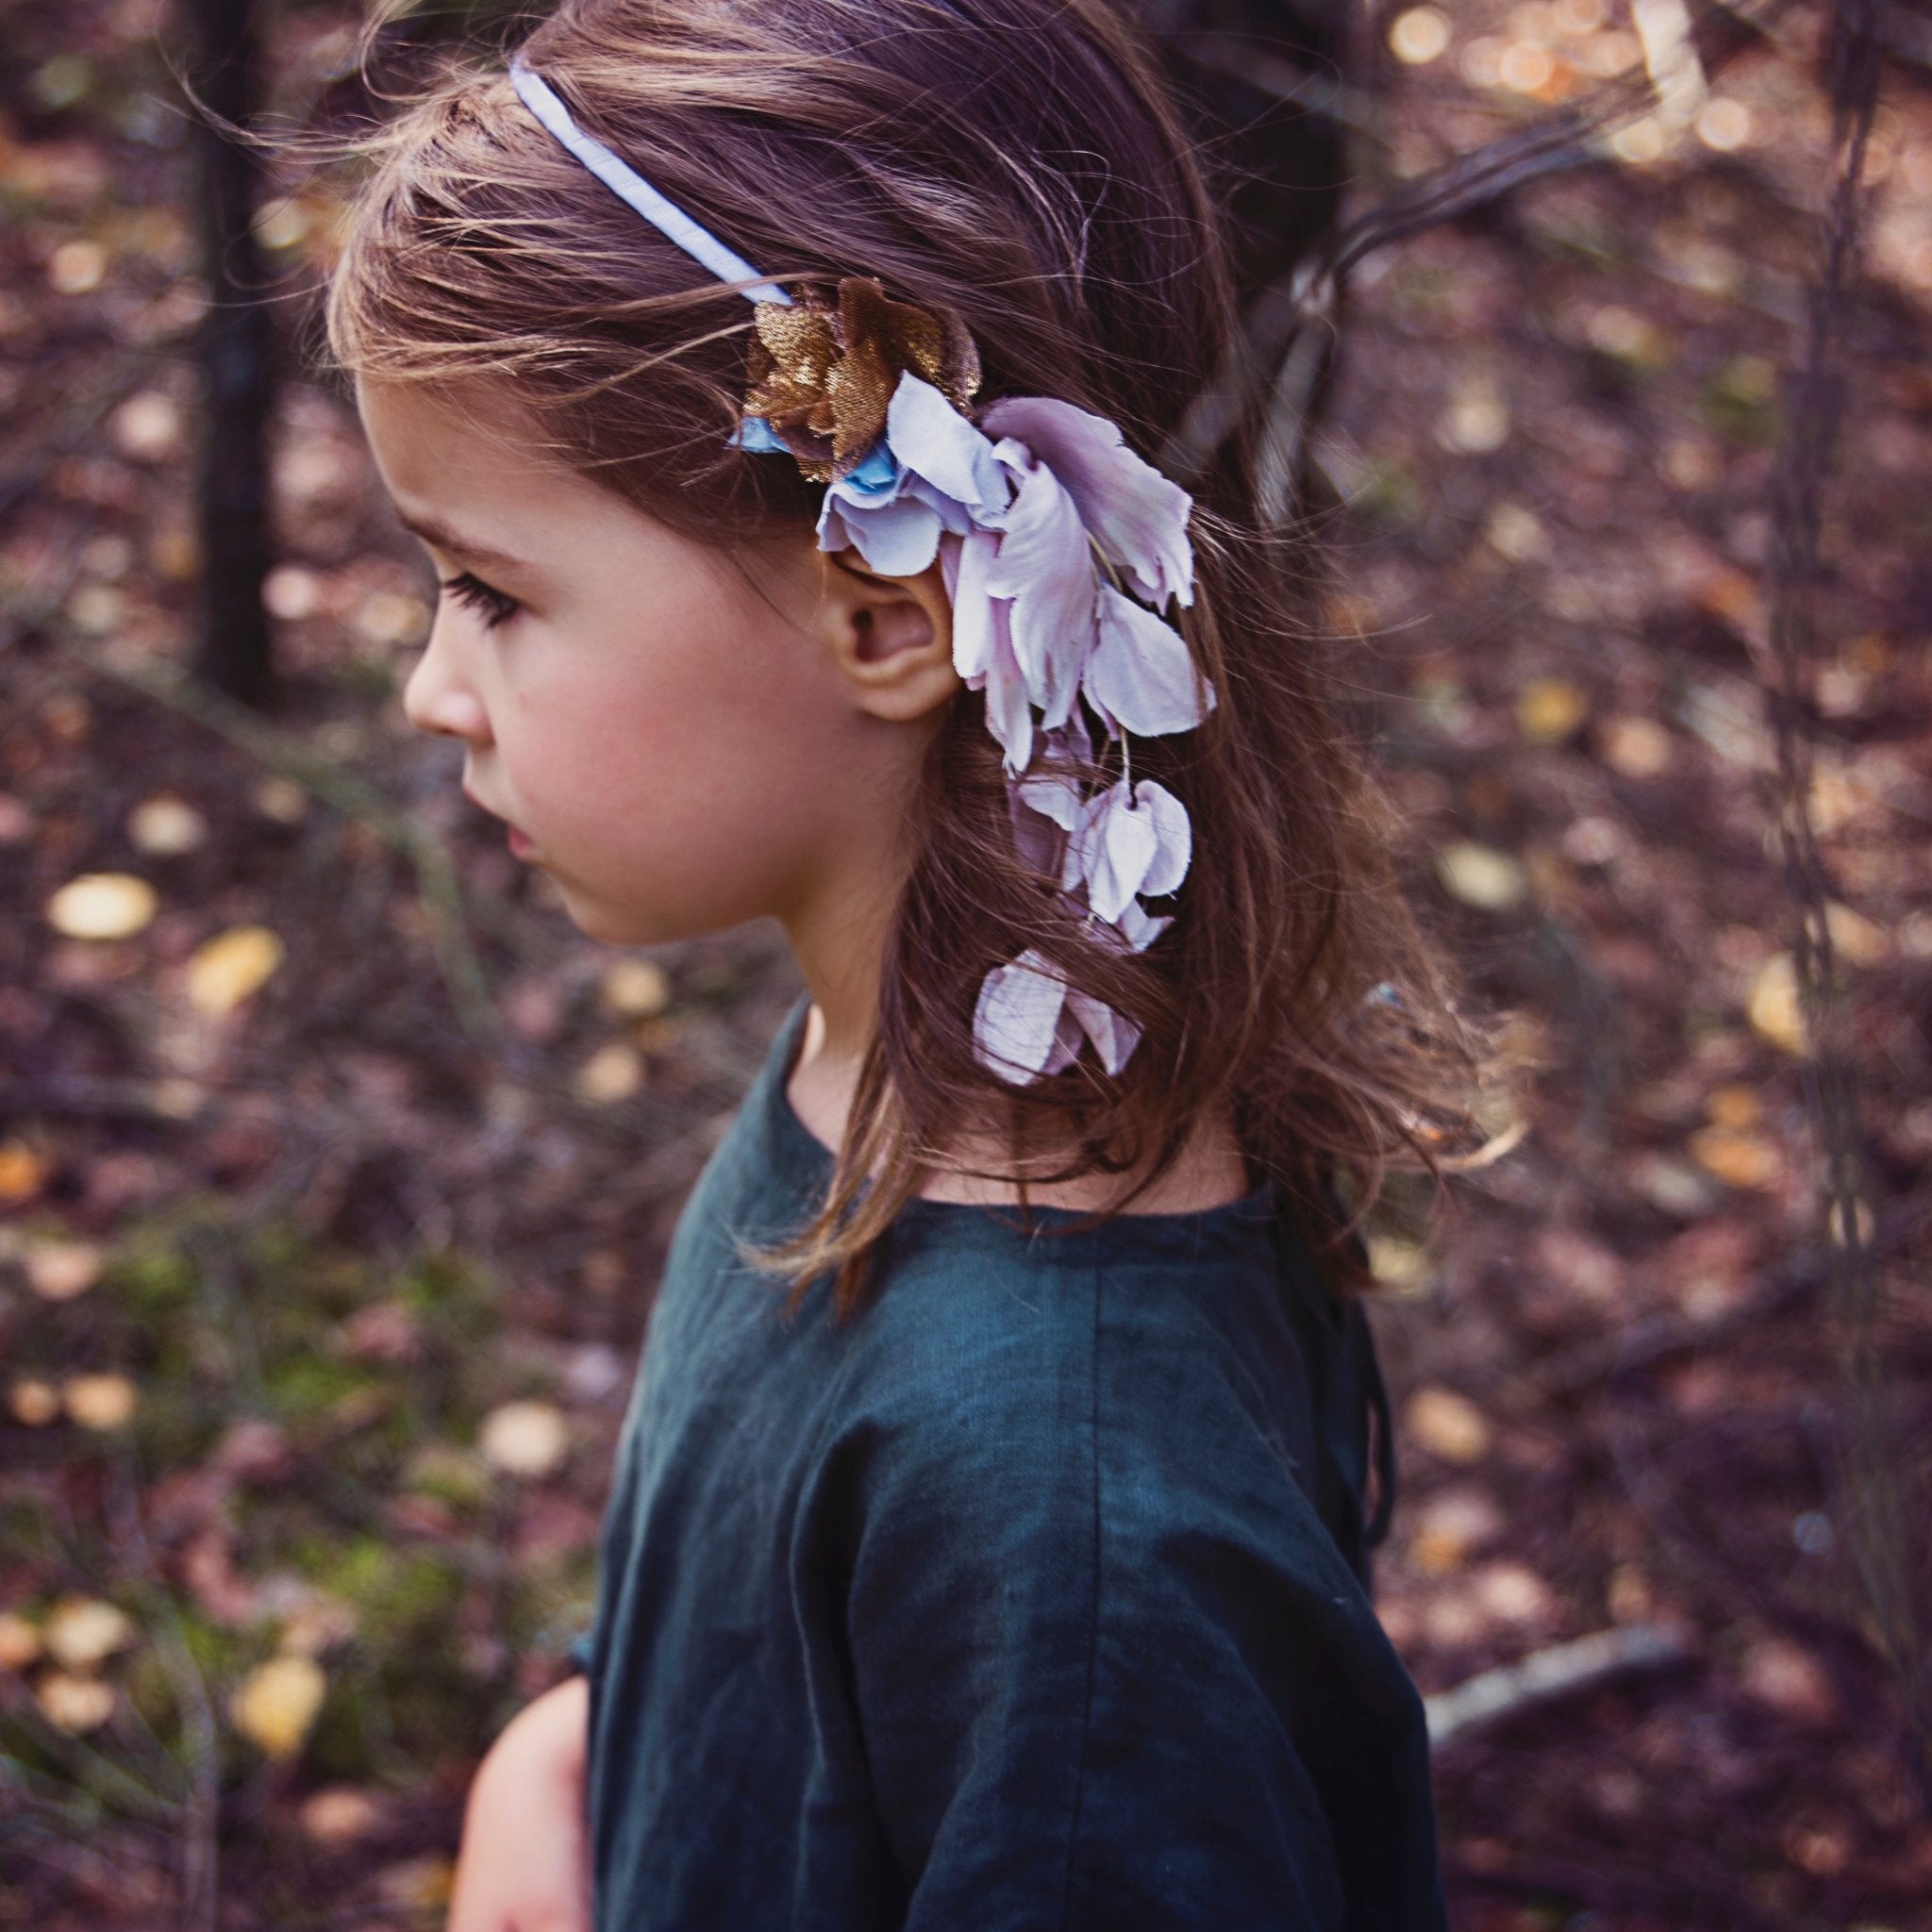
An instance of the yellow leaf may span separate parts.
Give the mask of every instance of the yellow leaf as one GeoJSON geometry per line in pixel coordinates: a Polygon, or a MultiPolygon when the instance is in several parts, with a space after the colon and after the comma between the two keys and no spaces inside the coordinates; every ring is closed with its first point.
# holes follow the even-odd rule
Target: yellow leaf
{"type": "Polygon", "coordinates": [[[560,1465],[568,1450],[568,1429],[564,1416],[554,1405],[533,1399],[504,1404],[484,1418],[477,1444],[486,1461],[505,1474],[526,1478],[542,1478],[560,1465]]]}
{"type": "Polygon", "coordinates": [[[1522,864],[1509,855],[1475,841],[1460,841],[1445,845],[1437,856],[1437,871],[1447,891],[1461,903],[1486,911],[1507,910],[1521,903],[1527,891],[1527,876],[1522,864]]]}
{"type": "Polygon", "coordinates": [[[50,1610],[43,1624],[42,1639],[47,1651],[57,1663],[73,1670],[91,1669],[136,1641],[137,1632],[130,1619],[115,1606],[98,1599],[72,1597],[61,1600],[50,1610]]]}
{"type": "Polygon", "coordinates": [[[158,908],[157,894],[145,881],[126,874],[92,874],[76,876],[54,893],[45,909],[50,924],[66,938],[88,940],[115,940],[130,937],[144,929],[152,921],[158,908]]]}
{"type": "Polygon", "coordinates": [[[1783,1158],[1775,1145],[1757,1134],[1712,1124],[1690,1135],[1688,1144],[1693,1159],[1707,1172],[1729,1186],[1751,1189],[1767,1189],[1776,1186],[1783,1174],[1783,1158]]]}
{"type": "Polygon", "coordinates": [[[282,941],[270,928],[255,925],[230,928],[203,942],[191,957],[187,969],[187,994],[192,1006],[214,1017],[227,1014],[254,993],[276,972],[285,956],[282,941]]]}
{"type": "Polygon", "coordinates": [[[26,1427],[45,1427],[59,1416],[61,1405],[59,1393],[51,1383],[33,1377],[20,1377],[11,1384],[8,1393],[8,1408],[15,1421],[26,1427]]]}
{"type": "Polygon", "coordinates": [[[630,1019],[650,1019],[661,1014],[672,1003],[671,982],[663,968],[652,960],[626,957],[615,962],[604,974],[600,988],[603,1004],[612,1012],[630,1019]]]}
{"type": "Polygon", "coordinates": [[[26,1619],[14,1612],[0,1612],[0,1669],[18,1673],[25,1670],[39,1658],[42,1650],[39,1634],[26,1619]]]}
{"type": "Polygon", "coordinates": [[[1580,688],[1566,679],[1551,677],[1532,680],[1520,691],[1515,711],[1519,728],[1524,739],[1537,743],[1558,743],[1572,735],[1583,724],[1588,712],[1588,700],[1580,688]]]}
{"type": "Polygon", "coordinates": [[[1825,907],[1825,919],[1831,940],[1838,954],[1850,964],[1862,967],[1883,963],[1891,954],[1891,941],[1885,929],[1850,908],[1833,901],[1825,907]]]}
{"type": "Polygon", "coordinates": [[[62,1302],[75,1299],[94,1285],[104,1265],[101,1251],[92,1243],[67,1241],[44,1241],[28,1247],[22,1261],[30,1288],[46,1301],[62,1302]]]}
{"type": "Polygon", "coordinates": [[[1407,8],[1396,16],[1388,31],[1388,43],[1395,58],[1406,65],[1420,66],[1431,63],[1446,51],[1451,42],[1452,30],[1449,16],[1434,6],[1420,6],[1407,8]]]}
{"type": "Polygon", "coordinates": [[[350,1786],[331,1786],[319,1790],[302,1804],[298,1816],[305,1835],[326,1849],[340,1849],[367,1837],[382,1823],[380,1807],[365,1790],[350,1786]]]}
{"type": "Polygon", "coordinates": [[[92,1676],[54,1671],[42,1676],[34,1688],[35,1700],[45,1718],[59,1729],[74,1734],[89,1732],[104,1724],[112,1714],[116,1699],[112,1687],[92,1676]]]}
{"type": "Polygon", "coordinates": [[[376,1889],[383,1901],[392,1908],[415,1914],[440,1913],[448,1905],[453,1891],[454,1867],[449,1859],[431,1854],[389,1865],[377,1874],[376,1889]]]}
{"type": "Polygon", "coordinates": [[[1424,1450],[1441,1460],[1460,1465],[1473,1464],[1487,1455],[1491,1445],[1491,1429],[1481,1411],[1470,1400],[1446,1388],[1430,1384],[1415,1391],[1405,1407],[1404,1420],[1410,1437],[1424,1450]]]}
{"type": "Polygon", "coordinates": [[[573,1083],[579,1098],[594,1104],[612,1104],[630,1098],[641,1091],[644,1078],[644,1062],[634,1047],[620,1043],[612,1043],[602,1047],[579,1069],[573,1083]]]}
{"type": "Polygon", "coordinates": [[[1795,1058],[1807,1052],[1807,1038],[1794,962],[1789,953],[1780,953],[1768,959],[1757,973],[1749,996],[1746,1013],[1753,1029],[1768,1041],[1795,1058]]]}
{"type": "Polygon", "coordinates": [[[322,1709],[327,1688],[325,1674],[311,1657],[291,1655],[273,1657],[249,1673],[231,1699],[230,1713],[238,1731],[271,1758],[281,1762],[293,1757],[300,1750],[322,1709]]]}
{"type": "Polygon", "coordinates": [[[50,1165],[46,1159],[23,1141],[10,1141],[0,1145],[0,1203],[14,1205],[31,1198],[43,1186],[50,1165]]]}
{"type": "Polygon", "coordinates": [[[67,1377],[61,1387],[62,1398],[70,1418],[85,1428],[105,1432],[122,1427],[131,1420],[138,1406],[138,1393],[133,1383],[125,1375],[112,1373],[80,1374],[67,1377]]]}
{"type": "Polygon", "coordinates": [[[1674,753],[1674,742],[1668,730],[1652,720],[1637,715],[1624,715],[1607,721],[1602,729],[1603,755],[1607,763],[1624,776],[1640,779],[1657,776],[1670,767],[1674,753]]]}
{"type": "Polygon", "coordinates": [[[135,808],[128,820],[128,836],[139,850],[155,857],[175,857],[196,850],[207,841],[208,828],[205,817],[192,806],[173,794],[159,793],[147,798],[135,808]]]}

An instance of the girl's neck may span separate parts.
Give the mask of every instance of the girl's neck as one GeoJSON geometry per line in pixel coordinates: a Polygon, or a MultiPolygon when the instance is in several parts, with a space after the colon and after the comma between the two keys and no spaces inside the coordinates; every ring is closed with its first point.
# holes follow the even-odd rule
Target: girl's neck
{"type": "MultiPolygon", "coordinates": [[[[798,1056],[787,1081],[786,1095],[801,1123],[823,1145],[835,1150],[842,1144],[865,1048],[864,1036],[840,1042],[816,998],[809,1008],[798,1056]]],[[[1200,1211],[1240,1199],[1257,1185],[1228,1119],[1201,1123],[1174,1165],[1132,1204],[1128,1213],[1175,1213],[1200,1211]]],[[[1074,1179],[1030,1186],[1027,1196],[1034,1205],[1059,1207],[1084,1211],[1109,1207],[1126,1191],[1128,1176],[1095,1174],[1074,1179]]],[[[917,1191],[922,1198],[981,1205],[1012,1205],[1020,1200],[1017,1184],[941,1170],[929,1175],[917,1191]]],[[[954,1156],[963,1166],[992,1165],[1004,1158],[1001,1150],[991,1148],[974,1158],[971,1146],[963,1143],[954,1156]]]]}

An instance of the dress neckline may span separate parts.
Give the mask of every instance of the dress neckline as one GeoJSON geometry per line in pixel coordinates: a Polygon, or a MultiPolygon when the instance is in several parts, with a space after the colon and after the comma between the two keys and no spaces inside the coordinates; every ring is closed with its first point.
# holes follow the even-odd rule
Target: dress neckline
{"type": "MultiPolygon", "coordinates": [[[[835,1152],[809,1130],[791,1102],[787,1089],[802,1042],[811,1002],[809,992],[799,994],[781,1024],[746,1107],[757,1118],[766,1154],[800,1192],[815,1202],[823,1197],[835,1163],[835,1152]]],[[[1272,1175],[1241,1196],[1201,1209],[1148,1211],[1123,1209],[1084,1232],[1129,1246],[1195,1245],[1218,1238],[1245,1239],[1275,1223],[1279,1208],[1277,1184],[1272,1175]]],[[[1040,1228],[1068,1227],[1089,1217],[1093,1210],[1040,1203],[1024,1211],[1017,1204],[956,1202],[914,1196],[902,1206],[897,1221],[910,1224],[945,1222],[1027,1238],[1026,1213],[1040,1228]]]]}

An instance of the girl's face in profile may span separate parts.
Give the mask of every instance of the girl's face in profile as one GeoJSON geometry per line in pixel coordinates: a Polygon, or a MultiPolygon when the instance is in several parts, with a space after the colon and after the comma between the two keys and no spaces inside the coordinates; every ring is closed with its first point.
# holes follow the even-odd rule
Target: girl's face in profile
{"type": "Polygon", "coordinates": [[[843,586],[808,531],[759,552],[757,585],[726,557],[671,531],[579,476],[475,428],[456,406],[400,385],[364,382],[358,402],[382,478],[405,523],[425,541],[444,585],[432,633],[404,696],[411,723],[463,742],[467,794],[512,826],[511,847],[554,876],[575,924],[594,938],[639,945],[712,931],[764,914],[789,915],[802,894],[824,886],[829,856],[867,846],[860,815],[875,818],[899,774],[829,645],[843,586]]]}

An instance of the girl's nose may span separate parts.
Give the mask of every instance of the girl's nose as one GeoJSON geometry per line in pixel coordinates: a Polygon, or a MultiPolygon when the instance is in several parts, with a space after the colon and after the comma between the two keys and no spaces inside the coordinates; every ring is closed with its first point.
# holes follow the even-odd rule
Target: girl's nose
{"type": "Polygon", "coordinates": [[[487,714],[480,699],[457,674],[445,648],[439,649],[439,625],[407,682],[402,705],[408,723],[421,731],[456,737],[473,745],[487,743],[490,736],[487,714]]]}

